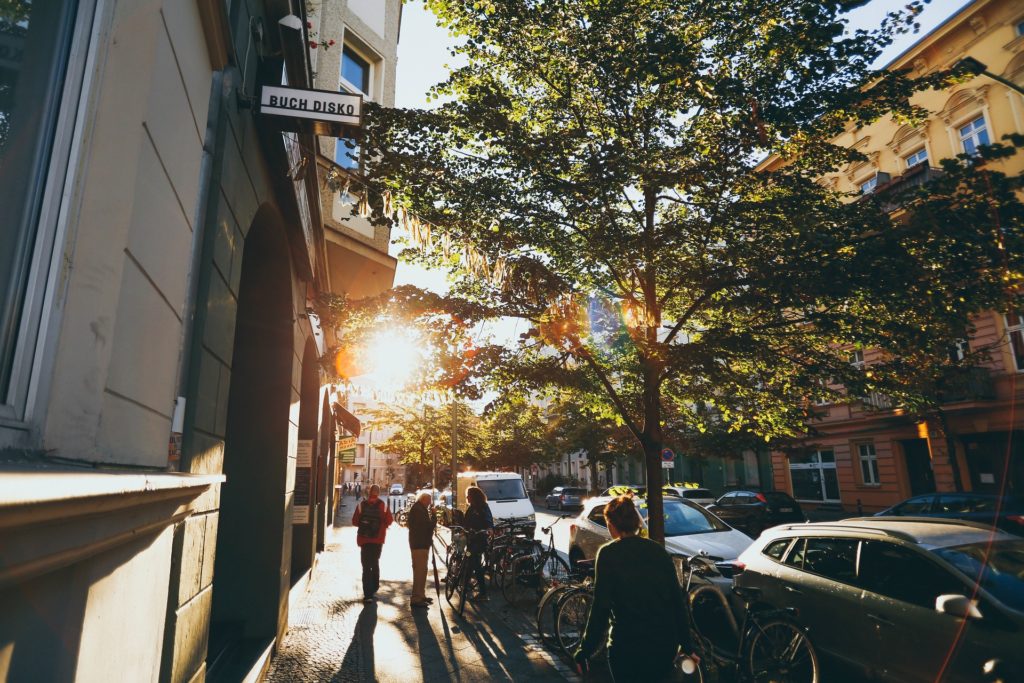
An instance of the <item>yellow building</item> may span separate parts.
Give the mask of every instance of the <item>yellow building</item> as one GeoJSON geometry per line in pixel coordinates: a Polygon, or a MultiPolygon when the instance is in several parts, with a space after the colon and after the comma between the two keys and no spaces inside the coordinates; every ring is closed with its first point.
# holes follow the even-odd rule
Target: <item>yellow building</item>
{"type": "MultiPolygon", "coordinates": [[[[1024,411],[1013,410],[1024,395],[1024,383],[1016,382],[1024,367],[1024,313],[990,312],[978,317],[970,346],[994,345],[996,350],[984,367],[971,369],[960,389],[946,396],[942,411],[945,420],[921,421],[904,414],[883,396],[871,396],[845,403],[820,406],[819,435],[801,451],[772,454],[774,485],[806,503],[839,504],[846,510],[878,511],[913,495],[939,491],[1024,492],[1024,411]]],[[[995,79],[982,74],[948,90],[918,92],[911,101],[932,113],[924,124],[914,128],[886,117],[863,127],[851,123],[835,142],[862,152],[867,157],[823,178],[837,191],[869,193],[926,183],[935,175],[940,160],[971,152],[979,145],[996,142],[1009,133],[1024,133],[1024,96],[995,79]]],[[[907,69],[920,76],[951,67],[966,56],[984,64],[988,72],[1024,86],[1024,4],[1014,0],[978,0],[966,5],[892,61],[890,69],[907,69]]],[[[989,164],[991,169],[1018,176],[1024,168],[1024,154],[989,164]]],[[[873,352],[851,352],[851,364],[871,365],[873,352]]],[[[769,168],[779,160],[768,159],[762,167],[769,168]]]]}

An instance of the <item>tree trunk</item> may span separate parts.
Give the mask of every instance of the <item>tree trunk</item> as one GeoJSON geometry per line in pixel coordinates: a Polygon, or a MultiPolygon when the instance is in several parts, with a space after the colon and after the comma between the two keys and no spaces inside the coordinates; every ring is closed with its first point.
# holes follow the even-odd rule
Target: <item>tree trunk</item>
{"type": "Polygon", "coordinates": [[[661,452],[663,444],[661,421],[660,386],[658,380],[658,368],[656,363],[648,361],[644,365],[644,431],[641,440],[644,452],[647,480],[648,530],[651,539],[664,544],[664,513],[662,488],[663,478],[661,463],[661,452]]]}

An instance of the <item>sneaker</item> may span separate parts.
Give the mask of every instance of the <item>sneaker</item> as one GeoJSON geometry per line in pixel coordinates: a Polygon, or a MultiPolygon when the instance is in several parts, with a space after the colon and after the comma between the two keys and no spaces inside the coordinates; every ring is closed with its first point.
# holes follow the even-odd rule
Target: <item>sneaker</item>
{"type": "Polygon", "coordinates": [[[425,600],[426,603],[431,604],[434,602],[434,599],[430,597],[426,597],[425,600]]]}

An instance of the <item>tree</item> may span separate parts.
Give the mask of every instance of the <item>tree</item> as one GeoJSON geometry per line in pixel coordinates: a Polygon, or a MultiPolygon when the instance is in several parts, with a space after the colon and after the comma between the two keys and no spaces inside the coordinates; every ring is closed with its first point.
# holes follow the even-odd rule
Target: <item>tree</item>
{"type": "Polygon", "coordinates": [[[598,480],[598,467],[610,468],[620,454],[633,455],[636,449],[627,430],[612,415],[602,414],[597,408],[600,402],[587,399],[575,392],[562,392],[554,400],[549,410],[548,438],[559,455],[581,451],[586,453],[586,467],[591,471],[591,481],[596,488],[598,480]]]}
{"type": "Polygon", "coordinates": [[[555,455],[547,438],[547,425],[541,408],[535,403],[522,396],[515,396],[492,404],[484,416],[483,427],[485,445],[483,451],[487,466],[517,468],[523,468],[535,463],[549,462],[555,455]]]}
{"type": "MultiPolygon", "coordinates": [[[[958,219],[895,219],[879,201],[852,201],[815,181],[861,155],[829,142],[845,126],[889,113],[911,120],[921,115],[906,103],[915,88],[945,85],[942,74],[914,83],[901,73],[877,73],[870,66],[895,35],[910,28],[920,1],[890,15],[878,30],[844,35],[845,12],[862,2],[702,0],[427,0],[443,24],[460,37],[466,63],[433,91],[446,102],[433,111],[369,108],[363,138],[372,207],[381,221],[414,214],[436,228],[431,235],[415,229],[412,256],[427,266],[447,268],[454,280],[451,294],[431,300],[460,324],[513,316],[532,325],[514,349],[475,345],[471,359],[452,354],[469,377],[487,376],[500,391],[576,391],[624,426],[644,451],[649,484],[651,538],[663,539],[660,454],[667,410],[691,432],[706,432],[710,413],[727,428],[768,440],[802,434],[813,414],[807,401],[830,391],[822,382],[831,379],[856,396],[885,387],[899,392],[897,366],[855,373],[837,348],[879,347],[892,359],[947,343],[964,329],[971,313],[1004,302],[1020,281],[1020,220],[1007,214],[997,240],[990,223],[1013,198],[971,200],[967,209],[948,197],[935,204],[958,219]],[[769,169],[757,166],[766,154],[778,154],[785,162],[769,169]]],[[[422,302],[423,293],[389,294],[391,304],[422,302]]]]}
{"type": "Polygon", "coordinates": [[[439,407],[422,401],[411,405],[395,404],[385,405],[369,412],[369,427],[393,429],[390,436],[376,445],[377,450],[398,456],[402,463],[432,472],[435,465],[439,467],[450,465],[453,452],[453,436],[460,452],[476,453],[480,447],[479,419],[471,407],[463,401],[451,401],[439,407]],[[435,451],[439,462],[433,462],[435,451]]]}

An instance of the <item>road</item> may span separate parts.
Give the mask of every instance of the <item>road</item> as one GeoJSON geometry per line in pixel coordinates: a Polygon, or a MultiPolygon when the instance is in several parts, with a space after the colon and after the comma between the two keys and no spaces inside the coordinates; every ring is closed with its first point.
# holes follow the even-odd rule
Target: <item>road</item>
{"type": "Polygon", "coordinates": [[[548,526],[557,521],[553,528],[556,549],[560,551],[567,558],[569,543],[569,528],[574,519],[579,514],[579,510],[569,510],[562,512],[551,510],[546,510],[543,505],[534,504],[537,523],[535,538],[547,543],[547,535],[543,533],[542,528],[548,526]],[[560,519],[561,516],[569,516],[565,519],[560,519]]]}

